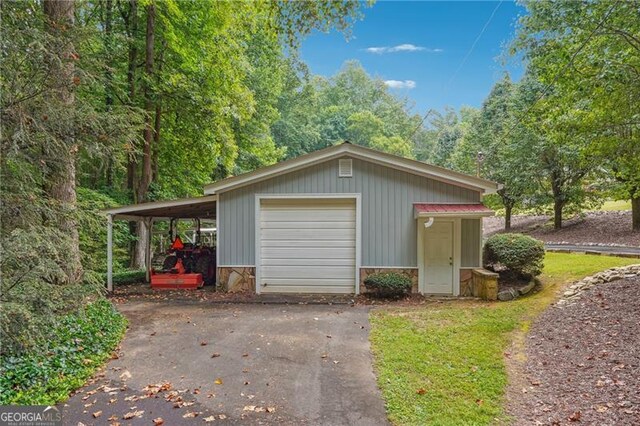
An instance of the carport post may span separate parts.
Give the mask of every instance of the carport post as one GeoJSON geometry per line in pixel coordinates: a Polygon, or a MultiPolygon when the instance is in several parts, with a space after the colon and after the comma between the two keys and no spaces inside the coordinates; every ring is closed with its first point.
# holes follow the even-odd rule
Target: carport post
{"type": "Polygon", "coordinates": [[[147,242],[145,256],[145,261],[146,269],[145,278],[147,283],[151,282],[150,281],[151,271],[151,254],[152,234],[154,218],[148,218],[144,220],[147,230],[147,242]]]}
{"type": "Polygon", "coordinates": [[[107,216],[107,290],[111,293],[113,290],[113,228],[113,217],[110,213],[107,216]]]}

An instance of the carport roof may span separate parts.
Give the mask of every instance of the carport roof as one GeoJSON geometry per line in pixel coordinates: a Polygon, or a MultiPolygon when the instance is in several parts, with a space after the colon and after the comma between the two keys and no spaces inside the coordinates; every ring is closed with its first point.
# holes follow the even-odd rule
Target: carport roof
{"type": "Polygon", "coordinates": [[[104,214],[111,216],[116,219],[133,220],[138,220],[144,218],[191,218],[216,219],[216,211],[217,195],[209,195],[200,197],[186,198],[174,200],[160,201],[129,205],[103,210],[104,214]]]}

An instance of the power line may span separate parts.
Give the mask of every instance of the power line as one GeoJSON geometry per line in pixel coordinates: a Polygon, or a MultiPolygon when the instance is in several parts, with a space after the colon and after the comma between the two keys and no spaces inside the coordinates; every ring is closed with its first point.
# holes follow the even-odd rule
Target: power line
{"type": "Polygon", "coordinates": [[[474,41],[472,45],[455,71],[447,83],[445,87],[445,91],[447,91],[449,87],[470,56],[474,50],[477,44],[484,33],[493,19],[498,9],[504,1],[501,0],[496,6],[493,10],[490,16],[474,41]]]}
{"type": "MultiPolygon", "coordinates": [[[[446,94],[451,84],[470,56],[474,50],[478,42],[486,30],[493,19],[499,7],[500,7],[504,0],[501,0],[496,6],[493,10],[491,14],[486,22],[480,32],[475,39],[470,48],[465,55],[450,79],[444,87],[443,94],[446,94]]],[[[409,138],[412,139],[421,127],[428,117],[435,110],[429,109],[409,138]]]]}

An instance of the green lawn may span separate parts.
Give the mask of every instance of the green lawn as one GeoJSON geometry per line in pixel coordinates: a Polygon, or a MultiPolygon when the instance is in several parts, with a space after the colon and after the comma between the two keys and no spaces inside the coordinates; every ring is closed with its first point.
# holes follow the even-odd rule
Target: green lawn
{"type": "Polygon", "coordinates": [[[423,307],[385,308],[376,310],[371,313],[371,340],[379,386],[382,390],[389,418],[396,425],[480,425],[494,423],[504,419],[502,406],[507,376],[502,354],[513,343],[521,343],[531,321],[551,303],[565,284],[609,267],[637,263],[639,259],[632,259],[574,254],[548,253],[545,259],[545,267],[543,277],[544,289],[535,295],[512,302],[487,302],[456,300],[441,302],[430,302],[423,307]]]}
{"type": "Polygon", "coordinates": [[[607,201],[597,210],[604,211],[614,211],[631,210],[631,202],[628,200],[619,200],[615,201],[607,201]]]}

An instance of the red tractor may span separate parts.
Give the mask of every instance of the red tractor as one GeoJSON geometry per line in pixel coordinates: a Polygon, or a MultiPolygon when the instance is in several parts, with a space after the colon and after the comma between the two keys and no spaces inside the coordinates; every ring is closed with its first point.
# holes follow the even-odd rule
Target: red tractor
{"type": "Polygon", "coordinates": [[[216,249],[202,244],[200,220],[194,219],[196,227],[194,242],[183,242],[177,231],[178,219],[172,218],[169,225],[169,238],[171,245],[167,251],[154,259],[151,271],[151,287],[155,289],[195,289],[215,284],[216,266],[216,249]]]}

